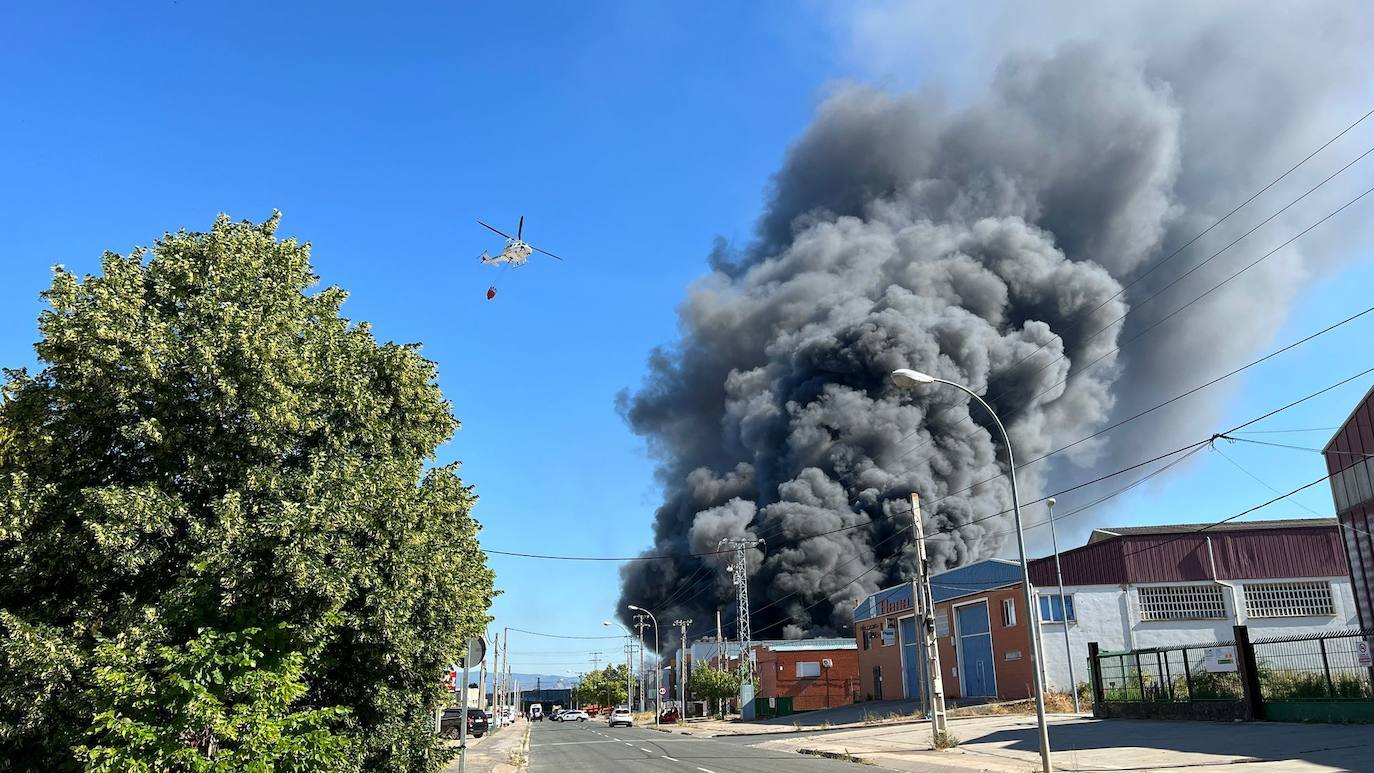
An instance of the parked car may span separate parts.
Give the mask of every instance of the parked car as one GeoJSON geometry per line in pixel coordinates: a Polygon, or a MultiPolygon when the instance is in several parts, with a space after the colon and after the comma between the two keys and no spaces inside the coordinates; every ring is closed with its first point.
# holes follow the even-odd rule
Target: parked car
{"type": "Polygon", "coordinates": [[[615,727],[618,725],[623,725],[627,727],[632,727],[634,723],[632,715],[628,708],[622,707],[618,707],[612,710],[608,718],[608,727],[615,727]]]}
{"type": "MultiPolygon", "coordinates": [[[[456,707],[444,709],[440,724],[440,734],[447,738],[459,740],[461,731],[459,723],[462,719],[463,709],[456,707]]],[[[467,712],[467,736],[474,738],[480,738],[487,733],[490,727],[485,714],[481,709],[469,708],[467,712]]]]}
{"type": "Polygon", "coordinates": [[[487,721],[489,729],[496,729],[500,727],[495,714],[490,710],[485,710],[484,715],[487,721]]]}
{"type": "Polygon", "coordinates": [[[586,721],[590,718],[587,712],[579,710],[573,709],[571,710],[564,710],[559,713],[558,720],[562,722],[577,721],[582,722],[586,721]]]}
{"type": "Polygon", "coordinates": [[[529,717],[530,721],[543,721],[543,713],[542,706],[535,704],[529,708],[529,717]]]}
{"type": "Polygon", "coordinates": [[[561,709],[555,709],[549,716],[550,721],[560,721],[561,715],[567,710],[561,709]]]}
{"type": "Polygon", "coordinates": [[[659,722],[664,723],[676,723],[680,721],[681,717],[679,710],[675,707],[668,707],[661,713],[659,722]]]}

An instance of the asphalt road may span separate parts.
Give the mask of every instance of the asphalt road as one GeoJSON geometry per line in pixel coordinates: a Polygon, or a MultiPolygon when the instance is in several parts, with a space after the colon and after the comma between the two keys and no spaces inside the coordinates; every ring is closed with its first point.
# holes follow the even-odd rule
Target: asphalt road
{"type": "Polygon", "coordinates": [[[651,771],[660,773],[862,773],[875,769],[853,763],[794,753],[769,750],[641,728],[608,728],[600,718],[580,723],[537,722],[532,725],[529,753],[529,773],[615,773],[619,771],[651,771]]]}

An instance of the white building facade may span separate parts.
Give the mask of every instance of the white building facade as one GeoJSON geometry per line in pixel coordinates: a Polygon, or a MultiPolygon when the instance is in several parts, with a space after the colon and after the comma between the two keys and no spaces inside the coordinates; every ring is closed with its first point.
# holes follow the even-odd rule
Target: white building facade
{"type": "Polygon", "coordinates": [[[1247,625],[1251,638],[1357,629],[1359,620],[1339,532],[1334,518],[1230,524],[1200,532],[1191,525],[1096,530],[1085,546],[1061,553],[1065,601],[1060,602],[1053,556],[1031,563],[1046,681],[1051,689],[1063,691],[1088,681],[1088,642],[1096,642],[1103,651],[1225,642],[1233,639],[1233,625],[1247,625]],[[1068,625],[1068,645],[1063,634],[1068,625]]]}

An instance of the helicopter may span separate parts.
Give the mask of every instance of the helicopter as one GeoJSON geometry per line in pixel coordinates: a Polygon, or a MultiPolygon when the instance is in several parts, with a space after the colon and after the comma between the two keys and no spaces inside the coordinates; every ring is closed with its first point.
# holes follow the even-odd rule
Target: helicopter
{"type": "MultiPolygon", "coordinates": [[[[519,220],[515,238],[479,220],[478,224],[499,235],[506,239],[506,244],[502,251],[496,256],[490,256],[485,250],[480,257],[481,263],[485,265],[506,265],[517,267],[525,264],[533,252],[538,252],[558,260],[563,261],[562,257],[522,241],[524,215],[519,220]]],[[[494,285],[488,288],[486,296],[488,300],[494,299],[497,290],[494,285]]]]}

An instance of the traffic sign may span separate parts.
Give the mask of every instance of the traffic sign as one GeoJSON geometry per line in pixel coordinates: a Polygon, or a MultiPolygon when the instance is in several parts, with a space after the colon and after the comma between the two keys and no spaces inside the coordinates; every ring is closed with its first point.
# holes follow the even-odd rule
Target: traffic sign
{"type": "Polygon", "coordinates": [[[659,689],[659,694],[662,695],[666,695],[667,691],[667,688],[661,687],[659,689]]]}
{"type": "Polygon", "coordinates": [[[1374,667],[1374,654],[1371,653],[1371,646],[1369,640],[1361,640],[1357,642],[1357,656],[1360,667],[1374,667]]]}
{"type": "Polygon", "coordinates": [[[485,658],[486,652],[486,643],[484,637],[479,636],[470,638],[467,642],[466,653],[462,665],[468,668],[477,668],[485,658]]]}

